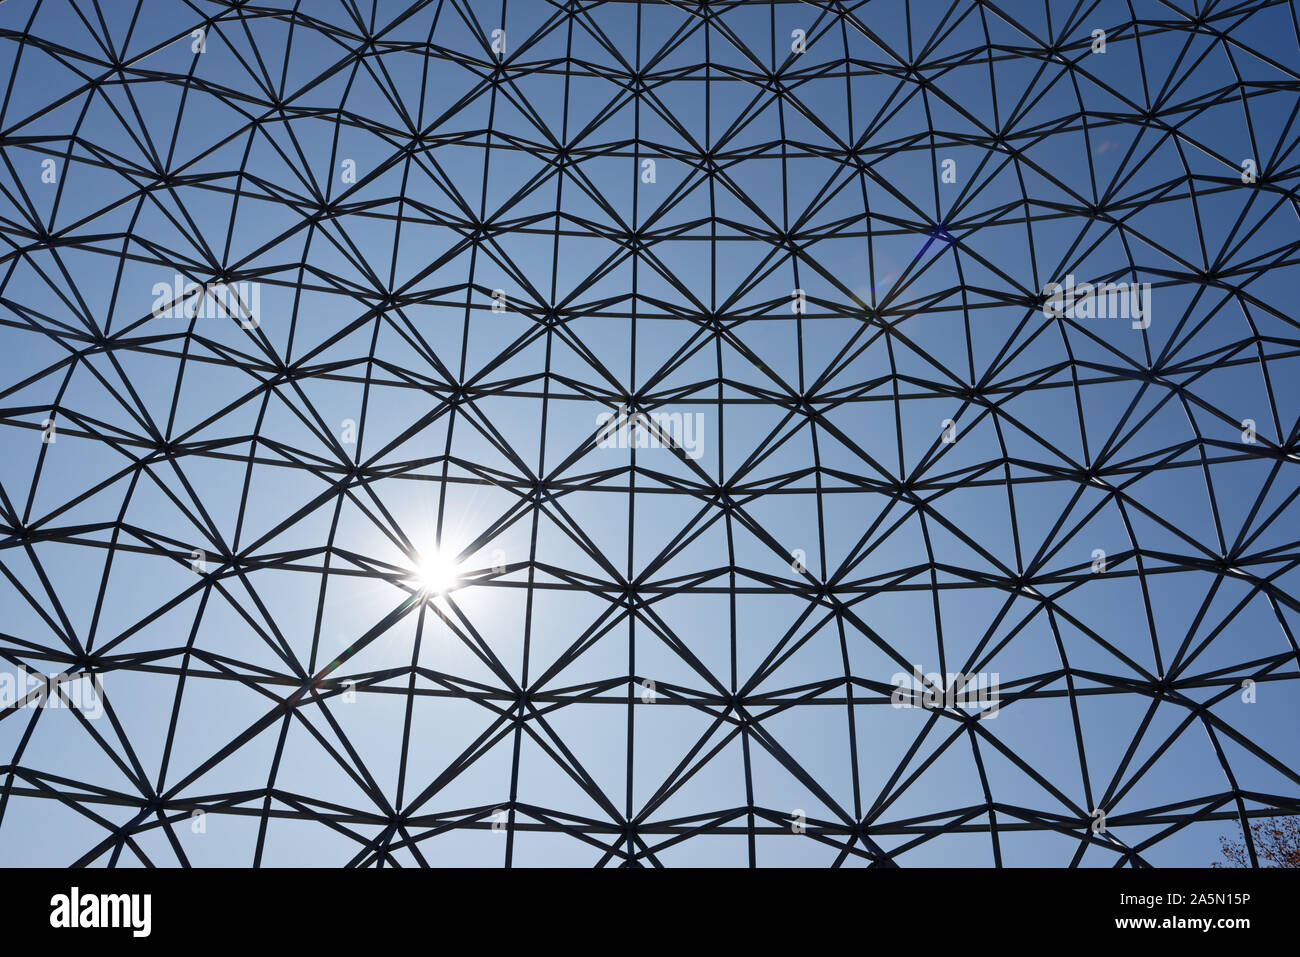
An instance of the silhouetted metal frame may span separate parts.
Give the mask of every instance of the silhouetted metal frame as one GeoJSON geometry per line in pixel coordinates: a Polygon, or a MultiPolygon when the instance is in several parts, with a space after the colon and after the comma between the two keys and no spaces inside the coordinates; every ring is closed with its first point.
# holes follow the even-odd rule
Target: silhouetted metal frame
{"type": "MultiPolygon", "coordinates": [[[[322,111],[294,106],[295,97],[339,72],[365,72],[386,94],[407,130],[343,110],[333,113],[336,130],[346,124],[391,143],[392,156],[340,193],[316,180],[292,137],[272,142],[302,179],[301,192],[261,178],[247,156],[230,184],[230,176],[170,170],[171,145],[140,142],[151,167],[108,152],[80,133],[86,111],[63,140],[61,160],[113,169],[138,185],[130,233],[86,238],[77,234],[84,220],[54,230],[59,204],[43,223],[12,164],[20,150],[54,155],[55,140],[0,129],[0,153],[23,194],[28,221],[1,223],[0,324],[45,335],[68,354],[0,394],[61,373],[62,383],[50,407],[0,405],[0,425],[12,437],[48,414],[62,434],[102,443],[129,463],[104,482],[129,477],[130,490],[116,521],[60,525],[59,514],[90,498],[99,485],[46,516],[32,516],[46,448],[24,503],[0,486],[0,571],[67,643],[53,650],[11,635],[0,636],[0,656],[15,666],[29,653],[87,674],[130,670],[177,677],[161,771],[150,780],[106,694],[105,711],[123,753],[78,712],[87,733],[138,788],[138,794],[42,773],[23,762],[38,708],[17,751],[3,767],[0,824],[12,795],[63,803],[103,827],[105,836],[75,862],[118,864],[125,849],[149,861],[135,834],[160,828],[181,864],[189,863],[174,829],[193,813],[252,816],[260,822],[253,864],[260,864],[272,819],[305,820],[346,835],[358,847],[349,864],[394,866],[398,848],[424,865],[423,844],[448,830],[489,828],[498,808],[507,809],[504,864],[513,863],[516,833],[563,833],[600,851],[599,863],[659,865],[662,851],[699,835],[747,836],[750,865],[758,864],[756,836],[790,833],[789,810],[758,806],[754,797],[751,750],[764,750],[836,814],[808,822],[805,838],[837,849],[836,865],[854,857],[891,866],[904,852],[951,833],[986,833],[1001,865],[1001,834],[1054,831],[1078,841],[1071,864],[1091,845],[1114,852],[1116,865],[1145,866],[1144,850],[1193,823],[1300,812],[1300,799],[1239,789],[1220,740],[1228,738],[1300,787],[1300,775],[1216,716],[1211,705],[1236,693],[1243,677],[1295,687],[1300,649],[1280,609],[1300,610],[1298,600],[1273,583],[1300,563],[1298,541],[1250,554],[1280,507],[1247,533],[1275,482],[1296,484],[1300,424],[1284,424],[1269,384],[1273,443],[1262,430],[1253,446],[1197,435],[1132,461],[1114,455],[1154,412],[1131,421],[1148,386],[1181,408],[1237,423],[1186,387],[1212,368],[1257,363],[1268,383],[1268,360],[1296,354],[1300,341],[1257,334],[1193,359],[1151,354],[1144,368],[1113,348],[1113,364],[1071,361],[1074,403],[1082,423],[1084,386],[1101,380],[1144,382],[1115,432],[1073,470],[1012,458],[1002,432],[1003,421],[1031,436],[1060,461],[1072,459],[1048,436],[1014,420],[1005,403],[1048,384],[1057,367],[998,382],[1014,336],[983,380],[976,382],[967,286],[916,291],[911,266],[880,299],[862,300],[846,279],[818,264],[817,242],[917,233],[951,249],[961,276],[963,256],[1003,279],[1004,290],[980,289],[987,304],[1024,307],[1025,322],[1042,306],[1040,288],[1027,288],[964,241],[984,225],[1021,221],[1032,243],[1035,222],[1053,216],[1087,216],[1109,223],[1128,254],[1130,268],[1107,279],[1137,278],[1129,237],[1135,212],[1239,188],[1234,158],[1219,178],[1193,173],[1184,150],[1198,144],[1179,132],[1193,117],[1238,103],[1250,124],[1250,100],[1280,89],[1246,85],[1231,52],[1242,44],[1232,33],[1266,2],[1203,4],[1199,19],[1154,3],[1164,14],[1107,25],[1110,42],[1140,44],[1145,35],[1215,35],[1239,82],[1191,102],[1171,105],[1177,75],[1144,78],[1146,103],[1090,71],[1079,6],[1040,37],[990,0],[951,4],[944,26],[956,18],[1010,23],[1024,42],[929,59],[940,32],[920,41],[920,50],[898,51],[878,40],[886,59],[866,64],[850,54],[851,34],[874,38],[861,2],[807,2],[809,41],[842,45],[843,58],[802,67],[793,53],[778,62],[776,6],[771,2],[773,49],[752,51],[727,25],[739,2],[637,4],[635,50],[604,33],[583,0],[551,0],[548,20],[500,61],[482,24],[491,11],[467,0],[426,0],[377,30],[360,5],[343,4],[355,19],[353,30],[317,18],[307,6],[196,5],[194,23],[214,38],[235,30],[256,46],[258,22],[270,19],[319,33],[350,50],[295,93],[236,47],[229,48],[267,93],[263,101],[196,75],[150,71],[148,57],[166,44],[123,60],[124,41],[84,10],[84,27],[100,37],[104,57],[91,58],[27,28],[0,32],[0,42],[35,47],[81,72],[86,86],[60,103],[101,86],[161,83],[216,97],[246,115],[248,123],[203,155],[253,133],[262,124],[322,111]],[[868,640],[907,672],[914,666],[859,615],[864,600],[891,591],[941,592],[976,585],[1006,591],[1006,602],[963,671],[980,670],[1034,618],[1045,614],[1061,657],[1061,668],[1003,684],[1001,705],[1067,696],[1087,806],[1080,806],[1046,776],[989,733],[978,714],[935,709],[875,797],[865,793],[857,755],[858,707],[889,706],[893,685],[855,675],[849,663],[850,641],[868,640]],[[38,313],[4,292],[18,262],[45,249],[57,263],[62,248],[102,251],[120,239],[119,281],[128,258],[167,266],[196,282],[246,282],[319,290],[354,299],[362,312],[335,340],[373,325],[370,354],[354,361],[312,361],[330,342],[287,364],[261,329],[248,330],[243,350],[212,341],[196,319],[183,331],[158,332],[147,316],[110,334],[96,322],[96,306],[78,297],[63,303],[81,326],[38,313]],[[1249,582],[1252,595],[1266,595],[1291,649],[1233,667],[1192,676],[1188,667],[1224,625],[1192,648],[1193,627],[1170,663],[1160,649],[1149,595],[1145,611],[1157,673],[1150,672],[1056,603],[1092,578],[1086,562],[1064,573],[1041,574],[1068,536],[1067,518],[1089,486],[1107,493],[1097,507],[1072,526],[1113,505],[1130,535],[1130,549],[1108,556],[1109,574],[1144,579],[1192,569],[1249,582]],[[369,483],[396,475],[431,482],[441,535],[449,486],[482,483],[513,494],[516,503],[462,552],[471,557],[503,528],[524,520],[531,526],[528,558],[499,570],[465,565],[462,588],[526,588],[523,666],[517,679],[456,603],[425,601],[407,581],[411,573],[333,544],[345,501],[376,518],[376,528],[402,528],[369,483]],[[597,442],[597,430],[562,461],[547,465],[546,413],[553,402],[590,398],[653,430],[646,414],[709,393],[722,449],[726,415],[738,402],[784,409],[784,418],[729,480],[714,478],[677,447],[691,481],[657,471],[632,449],[630,466],[569,474],[597,442]],[[1165,132],[1183,158],[1183,172],[1137,199],[1113,200],[1122,182],[1101,190],[1093,174],[1090,194],[1059,180],[1024,151],[1047,138],[1078,130],[1092,143],[1079,77],[1083,76],[1132,110],[1112,122],[1139,122],[1165,132]],[[738,563],[733,534],[740,526],[788,562],[787,549],[756,521],[746,507],[763,495],[810,489],[817,496],[819,568],[827,569],[822,482],[892,497],[902,513],[886,526],[883,511],[838,569],[819,579],[806,569],[792,580],[738,563]],[[938,99],[982,133],[965,141],[987,151],[982,163],[1030,168],[1059,188],[1061,201],[1051,210],[1022,189],[1022,201],[978,215],[964,211],[976,193],[964,186],[946,221],[873,171],[872,159],[911,150],[938,169],[940,143],[930,115],[938,99]],[[165,554],[187,565],[192,546],[125,521],[132,491],[151,480],[195,526],[224,548],[193,585],[121,635],[94,641],[114,552],[165,554]],[[786,300],[741,308],[737,304],[764,276],[789,262],[796,285],[812,274],[839,292],[840,300],[808,299],[808,312],[795,317],[802,324],[819,314],[857,316],[862,327],[829,369],[810,382],[787,383],[748,348],[738,331],[786,300]],[[859,402],[888,401],[895,411],[902,462],[901,402],[907,397],[948,397],[965,429],[989,420],[998,438],[1000,456],[944,473],[940,439],[908,475],[897,475],[878,458],[892,450],[862,447],[827,419],[827,412],[859,402]],[[643,156],[675,160],[707,184],[711,289],[682,284],[655,253],[663,242],[700,241],[660,222],[690,191],[684,185],[647,214],[638,189],[627,221],[586,176],[582,161],[616,154],[638,171],[643,156]],[[1208,496],[1221,541],[1202,543],[1146,508],[1124,490],[1154,472],[1250,459],[1272,462],[1271,471],[1236,541],[1225,541],[1212,487],[1208,496]],[[101,354],[130,383],[115,355],[122,350],[207,362],[198,345],[257,384],[186,433],[174,434],[179,388],[165,425],[84,360],[101,354]],[[701,676],[703,690],[660,681],[654,707],[693,708],[710,718],[709,730],[639,810],[633,802],[639,640],[663,641],[701,676]],[[246,463],[241,502],[247,503],[254,465],[294,468],[330,486],[260,538],[225,542],[181,465],[216,458],[246,463]],[[1114,807],[1184,732],[1196,724],[1210,738],[1228,786],[1218,793],[1114,815],[1110,828],[1155,825],[1162,828],[1141,843],[1090,832],[1090,809],[1114,807]],[[266,698],[266,713],[183,778],[167,782],[185,682],[191,677],[236,682],[266,698]],[[274,198],[302,220],[239,262],[230,262],[234,215],[222,250],[210,248],[177,195],[178,185],[274,198]],[[763,721],[792,708],[846,708],[854,804],[845,808],[765,729],[763,721]],[[336,237],[322,225],[360,214],[391,221],[432,223],[460,233],[461,241],[400,288],[395,254],[387,278],[370,273],[368,264],[342,229],[336,237]],[[417,695],[459,698],[495,715],[494,722],[434,780],[407,792],[407,756],[417,695]],[[331,702],[353,681],[357,693],[406,697],[399,786],[391,803],[332,713],[331,702]],[[598,703],[627,709],[626,788],[622,807],[600,787],[547,717],[570,703],[598,703]],[[328,664],[320,660],[326,578],[335,574],[386,580],[410,594],[328,664]],[[924,350],[907,336],[904,319],[960,296],[966,319],[969,375],[935,381],[900,372],[894,349],[924,350]],[[815,150],[852,171],[866,212],[815,229],[807,223],[833,193],[792,222],[786,196],[791,153],[815,150]],[[1090,779],[1077,703],[1085,695],[1149,698],[1147,714],[1112,778],[1090,779]],[[951,745],[970,744],[985,802],[885,822],[891,804],[951,745]],[[478,86],[432,122],[403,98],[378,56],[405,50],[458,63],[481,78],[478,86]],[[730,677],[714,675],[660,616],[655,605],[675,593],[719,594],[730,597],[730,677]],[[337,761],[374,807],[353,808],[275,786],[290,726],[296,721],[337,761]],[[251,574],[265,567],[313,572],[322,576],[311,657],[302,663],[261,601],[251,574]],[[476,279],[480,253],[514,273],[511,308],[535,323],[475,376],[468,376],[465,341],[493,291],[476,279]],[[1020,568],[1005,567],[935,506],[949,490],[977,485],[1006,487],[1020,568]],[[83,641],[33,547],[42,541],[109,549],[92,625],[83,641]],[[550,667],[532,674],[532,598],[541,588],[588,592],[609,604],[550,667]],[[996,63],[1011,59],[1070,71],[1080,111],[1034,127],[1017,126],[1032,103],[999,104],[996,63]],[[749,592],[798,595],[808,606],[748,680],[737,669],[736,602],[749,592]],[[654,821],[654,813],[733,739],[743,748],[746,805],[654,821]],[[717,287],[717,262],[726,253],[716,198],[721,187],[767,225],[771,254],[746,281],[724,298],[717,287]],[[603,820],[519,801],[520,754],[525,735],[560,766],[606,815],[603,820]],[[776,98],[779,137],[757,148],[728,147],[737,130],[713,127],[712,91],[724,79],[776,98]],[[698,516],[638,574],[634,560],[637,481],[695,502],[698,516]],[[513,755],[508,800],[441,813],[421,811],[431,798],[498,743],[510,739],[513,755]],[[929,125],[904,141],[880,142],[873,134],[904,106],[872,113],[853,102],[851,73],[871,73],[918,85],[929,125]],[[518,80],[535,72],[564,76],[565,110],[562,126],[535,143],[495,127],[501,97],[530,112],[518,80]],[[207,602],[217,593],[282,657],[284,674],[194,644],[207,602]],[[1013,494],[1018,485],[1049,479],[1080,485],[1045,542],[1059,544],[1021,557],[1013,494]],[[278,728],[277,747],[264,790],[180,796],[210,770],[264,731],[278,728]],[[845,666],[842,677],[766,693],[755,690],[826,621],[835,622],[845,666]],[[603,555],[564,507],[567,494],[598,488],[627,494],[627,556],[603,555]],[[393,441],[364,455],[366,405],[374,383],[431,397],[434,406],[393,441]],[[293,277],[249,265],[292,232],[332,242],[372,287],[359,288],[322,271],[305,254],[293,277]],[[916,516],[929,562],[878,577],[851,578],[851,571],[872,543],[916,516]],[[364,386],[356,446],[346,450],[299,384],[314,377],[364,386]],[[648,314],[671,316],[698,328],[687,345],[644,382],[637,382],[638,319],[648,314]],[[531,398],[543,417],[535,469],[475,404],[488,397],[531,398]],[[434,618],[498,677],[494,688],[419,665],[421,642],[434,618]],[[994,800],[982,749],[995,749],[1073,813],[1052,813],[994,800]],[[551,683],[595,642],[626,621],[629,636],[626,674],[580,686],[551,683]],[[570,322],[595,315],[631,323],[631,379],[627,385],[586,348],[570,322]],[[994,130],[930,80],[959,65],[988,64],[995,116],[1008,117],[994,130]],[[558,254],[566,234],[604,236],[620,251],[597,265],[584,283],[558,302],[558,254]],[[463,310],[462,359],[449,369],[405,310],[431,301],[463,310]],[[137,434],[63,404],[75,371],[95,375],[125,408],[136,410],[137,434]],[[291,390],[302,401],[301,421],[335,458],[288,446],[262,432],[274,390],[291,390]],[[386,36],[418,9],[460,19],[475,32],[482,49],[451,49],[437,44],[433,28],[423,45],[386,36]],[[367,201],[356,194],[389,170],[420,166],[460,201],[444,208],[408,193],[367,201]],[[522,151],[548,165],[494,215],[486,192],[493,154],[522,151]],[[729,565],[670,579],[654,575],[713,523],[722,523],[730,552],[729,565]],[[198,612],[185,644],[165,651],[131,651],[130,637],[180,603],[199,595],[198,612]],[[352,657],[409,616],[416,616],[410,667],[347,672],[352,657]],[[133,230],[154,191],[170,196],[182,217],[155,205],[205,252],[203,260],[163,247],[133,230]],[[728,168],[758,155],[780,156],[782,211],[729,186],[728,168]],[[796,96],[813,79],[843,76],[852,135],[846,142],[796,96]],[[604,580],[543,563],[537,546],[543,513],[604,571],[604,580]],[[1060,632],[1061,619],[1124,662],[1141,680],[1071,668],[1060,632]],[[570,129],[568,97],[573,76],[601,76],[622,89],[585,128],[570,129]],[[514,261],[497,238],[511,232],[551,237],[553,253],[549,292],[514,261]],[[700,144],[655,94],[667,82],[698,82],[705,109],[705,141],[700,144]],[[439,162],[438,146],[469,143],[482,150],[482,187],[477,198],[462,195],[439,162]],[[263,551],[280,532],[333,501],[331,532],[319,549],[263,551]],[[889,394],[873,394],[880,381],[830,388],[834,373],[876,343],[887,349],[889,394]],[[814,454],[806,469],[750,480],[794,429],[807,427],[814,454]],[[930,543],[930,525],[942,526],[1002,573],[942,565],[930,543]],[[475,430],[514,465],[515,475],[453,455],[456,425],[475,430]],[[448,422],[442,455],[378,465],[402,444],[441,417],[448,422]],[[239,404],[259,409],[253,432],[221,443],[192,437],[239,404]],[[1186,709],[1186,719],[1134,769],[1140,743],[1161,702],[1186,709]],[[438,376],[392,363],[374,349],[382,326],[400,333],[438,376]],[[631,261],[630,294],[622,300],[581,305],[575,300],[621,263],[631,261]],[[491,382],[489,374],[533,342],[545,342],[547,363],[533,375],[491,382]],[[1138,513],[1186,543],[1187,555],[1143,549],[1130,520],[1138,513]],[[642,21],[670,7],[689,15],[666,45],[643,49],[642,21]],[[630,100],[635,138],[621,143],[590,143],[601,119],[630,100]],[[677,388],[660,385],[692,356],[713,347],[717,377],[677,388]],[[441,119],[487,96],[490,122],[485,130],[438,133],[441,119]],[[858,456],[869,474],[849,474],[822,466],[819,435],[826,434],[858,456]],[[723,344],[749,358],[771,383],[764,388],[728,379],[723,370],[723,344]],[[565,211],[565,187],[580,189],[623,229],[617,232],[565,211]],[[551,346],[558,339],[586,358],[594,374],[584,382],[552,370],[551,346]],[[469,273],[458,287],[416,292],[423,279],[468,252],[469,273]],[[555,212],[506,218],[512,203],[554,181],[555,212]],[[573,58],[577,27],[623,65],[619,73],[573,58]],[[654,110],[692,150],[642,140],[642,109],[654,110]],[[786,111],[799,111],[834,147],[791,142],[785,136],[786,111]],[[32,595],[3,560],[9,550],[21,550],[40,573],[45,594],[32,595]],[[690,34],[703,34],[705,61],[663,68],[662,59],[690,34]],[[680,302],[659,301],[637,290],[642,269],[674,284],[680,302]],[[911,222],[872,213],[868,189],[886,191],[915,217],[911,222]],[[565,59],[529,59],[534,42],[551,32],[567,36],[565,59]],[[1036,610],[994,642],[1018,596],[1039,601],[1036,610]],[[716,42],[742,50],[753,66],[720,65],[710,55],[716,42]],[[931,757],[906,770],[941,721],[952,727],[931,757]],[[137,812],[120,827],[95,810],[120,805],[137,812]],[[308,717],[327,724],[347,751],[343,754],[308,717]],[[241,584],[256,605],[255,615],[230,591],[241,584]],[[1185,692],[1218,688],[1208,705],[1185,692]],[[892,851],[876,842],[882,836],[906,836],[892,851]],[[1251,569],[1265,561],[1281,567],[1264,576],[1251,569]]],[[[1170,283],[1196,281],[1239,305],[1248,323],[1253,309],[1297,325],[1246,288],[1250,279],[1275,266],[1295,265],[1300,238],[1230,270],[1222,258],[1156,277],[1170,283]]],[[[1296,168],[1278,148],[1249,202],[1296,206],[1296,168]]],[[[1055,320],[1065,350],[1069,331],[1107,343],[1069,317],[1055,320]]],[[[1300,92],[1298,73],[1281,62],[1285,91],[1300,92]]],[[[1142,233],[1141,240],[1178,262],[1176,253],[1142,233]]],[[[1196,615],[1197,628],[1208,611],[1215,585],[1196,615]]],[[[0,720],[22,720],[21,701],[0,720]]]]}

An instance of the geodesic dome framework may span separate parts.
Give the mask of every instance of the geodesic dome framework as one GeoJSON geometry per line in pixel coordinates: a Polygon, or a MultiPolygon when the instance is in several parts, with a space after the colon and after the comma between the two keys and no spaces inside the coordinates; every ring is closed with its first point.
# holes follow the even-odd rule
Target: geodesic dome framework
{"type": "Polygon", "coordinates": [[[175,864],[1207,864],[1242,821],[1300,812],[1297,742],[1297,217],[1298,13],[1294,2],[1190,3],[635,2],[101,5],[13,0],[1,7],[3,234],[0,275],[0,658],[0,856],[6,863],[175,864]]]}

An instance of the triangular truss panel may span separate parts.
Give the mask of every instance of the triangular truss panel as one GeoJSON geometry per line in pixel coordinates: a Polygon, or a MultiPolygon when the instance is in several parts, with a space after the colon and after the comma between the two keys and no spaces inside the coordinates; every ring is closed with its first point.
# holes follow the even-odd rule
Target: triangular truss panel
{"type": "Polygon", "coordinates": [[[651,2],[576,0],[273,3],[8,0],[0,15],[0,862],[108,865],[1206,865],[1252,819],[1300,813],[1300,311],[1300,9],[1293,1],[651,2]]]}

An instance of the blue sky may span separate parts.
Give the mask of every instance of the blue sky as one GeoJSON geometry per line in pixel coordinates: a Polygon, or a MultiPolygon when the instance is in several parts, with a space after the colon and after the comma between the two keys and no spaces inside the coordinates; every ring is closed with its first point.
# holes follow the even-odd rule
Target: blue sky
{"type": "MultiPolygon", "coordinates": [[[[1300,795],[1295,706],[1295,463],[1246,453],[1294,441],[1296,429],[1294,91],[1265,89],[1295,69],[1298,35],[1284,3],[1212,23],[1234,43],[1144,23],[1135,42],[1127,3],[1099,2],[1067,20],[1043,3],[1005,3],[1006,19],[937,4],[861,3],[844,26],[805,4],[744,4],[710,27],[668,5],[601,4],[567,29],[550,3],[375,5],[357,22],[343,5],[310,11],[311,21],[222,19],[195,56],[189,32],[221,7],[167,3],[105,12],[10,0],[2,24],[82,55],[77,73],[32,42],[0,41],[4,259],[0,265],[0,427],[5,433],[0,650],[11,667],[56,670],[60,653],[111,648],[105,691],[113,717],[88,729],[67,711],[17,711],[0,720],[0,760],[14,773],[0,818],[4,863],[72,863],[138,814],[151,789],[211,809],[201,834],[182,815],[170,833],[197,865],[300,864],[348,864],[395,809],[432,816],[517,803],[608,824],[632,811],[661,864],[747,864],[746,834],[702,834],[660,847],[670,823],[740,807],[867,823],[886,852],[910,842],[889,824],[985,804],[977,753],[994,801],[1073,819],[1074,833],[1005,830],[1015,815],[997,812],[1003,864],[1068,865],[1079,845],[1079,823],[1106,792],[1113,817],[1231,791],[1210,737],[1184,704],[1088,690],[1170,673],[1211,683],[1177,691],[1201,703],[1290,651],[1249,705],[1230,693],[1212,714],[1276,760],[1265,763],[1219,730],[1237,788],[1294,803],[1300,795]],[[995,673],[1009,692],[1028,676],[1071,670],[1082,751],[1064,677],[1003,708],[976,750],[951,717],[869,703],[843,704],[749,702],[753,726],[730,736],[735,711],[673,702],[705,694],[845,696],[845,676],[887,685],[904,664],[995,673]],[[703,415],[705,447],[696,472],[667,451],[588,448],[599,417],[634,392],[663,410],[703,415]],[[174,788],[292,689],[271,676],[314,676],[405,601],[410,611],[331,675],[374,682],[351,703],[328,697],[278,721],[179,791],[174,788]],[[1067,275],[1154,283],[1153,325],[1046,319],[1032,298],[1067,275]],[[149,317],[156,282],[210,279],[223,268],[259,285],[260,325],[149,317]],[[410,603],[413,551],[439,549],[460,559],[463,582],[446,597],[410,603]],[[586,791],[503,713],[526,668],[536,707],[528,726],[591,775],[586,791]],[[484,84],[490,30],[505,25],[510,82],[484,84]],[[797,548],[844,612],[810,601],[789,561],[797,548]],[[719,751],[664,803],[644,809],[663,783],[718,745],[719,751]],[[1067,587],[1101,549],[1120,557],[1137,545],[1145,554],[1067,587]],[[63,793],[103,788],[127,803],[29,796],[37,780],[63,793]],[[332,827],[307,818],[301,798],[361,814],[332,827]],[[462,773],[443,774],[482,733],[506,732],[462,773]],[[1069,44],[1076,70],[1023,53],[1050,39],[1069,44]],[[393,44],[382,56],[343,59],[367,31],[393,44]],[[564,490],[538,514],[525,499],[535,477],[564,490]],[[655,80],[639,106],[623,87],[630,68],[655,80]],[[628,578],[646,602],[633,620],[616,603],[628,578]],[[1241,540],[1235,556],[1255,581],[1208,567],[1241,540]],[[150,443],[183,442],[175,459],[138,463],[150,443]],[[204,582],[188,568],[189,548],[204,548],[215,575],[204,582]],[[710,490],[729,482],[742,514],[727,518],[710,490]],[[68,539],[21,544],[16,521],[68,539]],[[782,70],[790,95],[777,99],[757,70],[782,70]],[[1204,105],[1242,75],[1250,97],[1204,105]],[[645,705],[632,678],[654,680],[667,699],[645,705]],[[134,79],[112,82],[103,35],[134,79]],[[42,446],[39,426],[57,406],[58,442],[42,446]],[[594,624],[599,640],[551,673],[594,624]],[[1242,159],[1256,158],[1262,184],[1239,183],[1242,159]],[[1053,605],[1007,587],[1027,575],[1053,605]],[[367,477],[342,496],[337,485],[352,464],[367,477]],[[1096,27],[1111,33],[1105,55],[1084,46],[1096,27]],[[633,256],[619,239],[639,230],[651,245],[633,256]],[[928,88],[892,74],[920,61],[928,88]],[[896,491],[905,482],[928,504],[923,516],[896,491]],[[596,701],[571,700],[587,682],[607,683],[596,701]],[[560,175],[547,161],[563,145],[574,163],[560,175]],[[793,29],[808,30],[808,51],[789,56],[793,29]],[[699,171],[704,151],[724,170],[712,183],[699,171]],[[695,537],[667,562],[660,553],[684,532],[695,537]],[[774,237],[803,236],[797,263],[774,237]],[[444,400],[460,384],[472,397],[453,412],[444,400]],[[1045,792],[998,744],[1056,787],[1045,792]],[[249,564],[241,576],[217,557],[235,551],[249,564]],[[258,839],[263,792],[277,812],[258,839]],[[492,233],[475,248],[463,241],[479,221],[492,233]],[[956,159],[957,184],[940,181],[942,159],[956,159]],[[42,159],[56,159],[58,183],[41,182],[42,159]],[[491,290],[506,290],[510,311],[491,311],[491,290]],[[79,244],[43,245],[33,227],[79,244]],[[811,393],[817,427],[795,406],[811,393]],[[212,800],[238,791],[238,814],[212,800]],[[998,53],[953,66],[973,47],[998,53]],[[986,142],[1000,130],[1019,156],[986,142]]],[[[598,864],[602,849],[565,834],[456,827],[418,841],[427,863],[513,864],[598,864]]],[[[970,833],[947,833],[899,854],[902,865],[993,864],[986,811],[970,833]]],[[[1193,823],[1142,853],[1153,864],[1207,865],[1234,823],[1193,823]]],[[[756,863],[825,865],[840,852],[810,837],[767,832],[753,839],[756,863]]],[[[178,853],[158,819],[96,864],[179,863],[178,853]]],[[[1160,833],[1148,825],[1113,828],[1127,847],[1160,833]]],[[[1114,853],[1091,847],[1081,863],[1108,867],[1114,853]]],[[[1166,6],[1139,5],[1146,20],[1174,17],[1166,6]]],[[[418,862],[403,846],[386,863],[418,862]]]]}

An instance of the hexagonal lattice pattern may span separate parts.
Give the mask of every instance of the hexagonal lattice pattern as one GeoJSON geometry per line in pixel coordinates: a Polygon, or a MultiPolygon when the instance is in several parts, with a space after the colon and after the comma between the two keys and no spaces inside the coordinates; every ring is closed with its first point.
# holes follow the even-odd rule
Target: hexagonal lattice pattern
{"type": "Polygon", "coordinates": [[[0,179],[0,608],[0,856],[6,863],[183,864],[1207,864],[1244,819],[1298,812],[1300,356],[1296,322],[1300,28],[1295,2],[677,2],[159,3],[11,0],[0,7],[0,179]],[[912,698],[912,674],[973,674],[987,696],[973,705],[912,698]],[[1052,297],[1065,282],[1134,284],[1139,295],[1052,297]],[[33,675],[74,676],[55,694],[33,675]]]}

